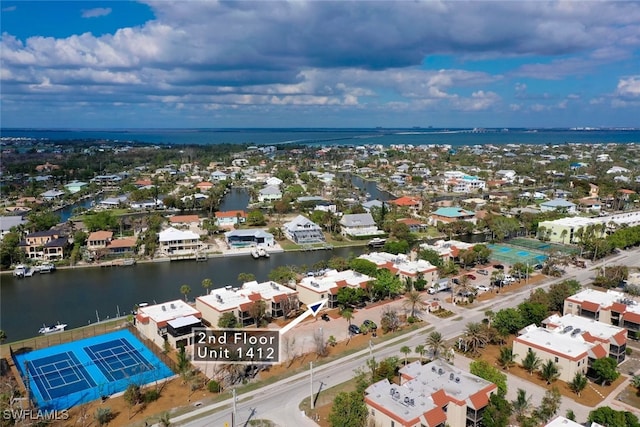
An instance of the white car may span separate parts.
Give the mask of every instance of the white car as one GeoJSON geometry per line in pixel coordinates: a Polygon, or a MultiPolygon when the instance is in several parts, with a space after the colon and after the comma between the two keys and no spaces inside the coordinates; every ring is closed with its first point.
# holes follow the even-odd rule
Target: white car
{"type": "Polygon", "coordinates": [[[478,285],[480,286],[476,286],[476,288],[478,291],[485,292],[490,291],[490,288],[486,286],[482,285],[478,285]]]}
{"type": "Polygon", "coordinates": [[[516,280],[515,278],[510,275],[505,275],[505,277],[503,279],[504,282],[510,283],[514,283],[516,280]]]}

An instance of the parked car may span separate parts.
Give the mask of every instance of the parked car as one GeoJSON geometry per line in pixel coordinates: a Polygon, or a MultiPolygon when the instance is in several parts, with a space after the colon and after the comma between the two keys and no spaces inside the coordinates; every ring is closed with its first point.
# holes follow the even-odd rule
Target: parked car
{"type": "Polygon", "coordinates": [[[485,292],[490,291],[490,288],[486,286],[482,285],[476,286],[476,288],[479,291],[485,292]]]}
{"type": "Polygon", "coordinates": [[[489,275],[489,274],[488,270],[482,269],[478,269],[480,270],[476,270],[476,273],[483,275],[489,275]]]}
{"type": "Polygon", "coordinates": [[[368,319],[363,321],[363,326],[366,326],[369,330],[373,330],[372,331],[377,329],[377,327],[376,323],[371,320],[368,319]]]}
{"type": "Polygon", "coordinates": [[[353,334],[354,335],[360,334],[361,332],[360,328],[356,325],[355,324],[351,324],[348,328],[349,333],[353,334]]]}
{"type": "Polygon", "coordinates": [[[500,270],[504,270],[504,265],[500,264],[495,264],[493,267],[496,269],[500,270]]]}
{"type": "Polygon", "coordinates": [[[467,277],[472,280],[476,280],[476,276],[472,274],[466,274],[467,277]]]}
{"type": "Polygon", "coordinates": [[[321,316],[322,320],[326,321],[330,321],[331,320],[328,314],[327,313],[323,313],[321,316]]]}
{"type": "Polygon", "coordinates": [[[459,285],[460,283],[459,279],[457,278],[453,278],[452,281],[454,284],[459,285]]]}

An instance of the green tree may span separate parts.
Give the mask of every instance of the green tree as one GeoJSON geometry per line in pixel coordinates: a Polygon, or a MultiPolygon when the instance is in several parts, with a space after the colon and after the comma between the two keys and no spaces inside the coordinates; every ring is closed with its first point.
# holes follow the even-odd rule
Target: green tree
{"type": "Polygon", "coordinates": [[[359,258],[355,258],[349,262],[349,268],[355,271],[366,275],[371,277],[375,277],[378,271],[378,268],[376,264],[368,260],[359,258]]]}
{"type": "Polygon", "coordinates": [[[364,291],[360,288],[343,287],[338,290],[337,297],[337,301],[340,306],[344,308],[358,304],[362,300],[364,296],[364,291]]]}
{"type": "Polygon", "coordinates": [[[400,349],[400,351],[403,355],[404,353],[404,364],[406,365],[408,362],[408,356],[411,352],[411,348],[408,346],[402,346],[400,349]]]}
{"type": "Polygon", "coordinates": [[[513,352],[513,348],[504,346],[500,348],[500,353],[497,360],[499,365],[504,369],[507,370],[511,367],[515,365],[515,359],[516,355],[513,352]]]}
{"type": "Polygon", "coordinates": [[[429,351],[430,358],[434,360],[440,358],[445,354],[446,350],[446,345],[442,334],[436,331],[432,331],[427,338],[426,343],[427,350],[429,351]]]}
{"type": "Polygon", "coordinates": [[[552,389],[546,391],[541,402],[541,404],[538,408],[534,413],[535,417],[544,423],[547,423],[550,419],[554,417],[558,410],[560,406],[562,399],[561,393],[557,387],[553,387],[552,389]]]}
{"type": "Polygon", "coordinates": [[[244,283],[253,281],[256,279],[254,274],[250,273],[242,272],[238,275],[237,279],[239,283],[244,283]]]}
{"type": "Polygon", "coordinates": [[[519,422],[528,415],[532,408],[531,401],[531,397],[527,395],[526,390],[518,388],[517,390],[516,399],[511,402],[516,420],[519,422]]]}
{"type": "Polygon", "coordinates": [[[239,327],[238,320],[233,312],[226,312],[222,314],[218,320],[217,326],[220,328],[226,328],[228,329],[235,328],[239,327]]]}
{"type": "Polygon", "coordinates": [[[532,324],[540,325],[542,321],[549,315],[548,308],[546,305],[539,303],[534,303],[526,301],[518,305],[518,309],[525,327],[532,324]]]}
{"type": "Polygon", "coordinates": [[[141,390],[139,385],[135,384],[129,384],[123,396],[128,408],[128,415],[131,420],[131,408],[136,405],[142,401],[142,395],[141,390]]]}
{"type": "MultiPolygon", "coordinates": [[[[338,271],[342,271],[346,270],[351,267],[349,266],[349,262],[346,258],[337,256],[332,256],[327,263],[327,267],[331,269],[334,269],[338,271]]],[[[352,268],[354,270],[362,273],[363,272],[352,268]]]]}
{"type": "Polygon", "coordinates": [[[430,249],[423,249],[418,252],[418,258],[427,261],[436,267],[440,267],[443,263],[442,259],[437,251],[430,249]]]}
{"type": "Polygon", "coordinates": [[[207,384],[207,388],[209,392],[214,393],[219,393],[222,389],[220,383],[214,380],[212,380],[207,384]]]}
{"type": "Polygon", "coordinates": [[[422,296],[420,292],[416,291],[410,291],[405,294],[405,299],[403,303],[404,309],[410,308],[410,316],[416,318],[416,310],[420,311],[424,310],[427,305],[422,296]]]}
{"type": "Polygon", "coordinates": [[[627,411],[617,411],[607,406],[602,406],[590,412],[588,417],[588,421],[597,423],[607,427],[640,427],[640,423],[635,415],[627,411]]]}
{"type": "MultiPolygon", "coordinates": [[[[636,375],[632,377],[631,382],[632,385],[637,388],[639,393],[640,393],[640,375],[636,375]]],[[[0,337],[1,337],[2,333],[1,331],[0,333],[0,337]]],[[[0,343],[2,341],[0,338],[0,343]]]]}
{"type": "Polygon", "coordinates": [[[8,232],[0,242],[0,266],[4,269],[9,269],[13,264],[18,263],[24,258],[24,252],[19,248],[20,236],[17,232],[8,232]]]}
{"type": "Polygon", "coordinates": [[[495,384],[497,386],[499,395],[503,397],[506,395],[507,389],[507,376],[494,367],[486,361],[479,359],[470,363],[470,372],[475,375],[495,384]]]}
{"type": "Polygon", "coordinates": [[[522,361],[522,367],[531,375],[539,368],[542,362],[541,360],[534,351],[528,351],[526,355],[522,361]]]}
{"type": "Polygon", "coordinates": [[[95,413],[94,417],[99,426],[104,426],[110,422],[113,418],[114,417],[112,412],[110,408],[106,407],[102,408],[98,408],[95,413]]]}
{"type": "MultiPolygon", "coordinates": [[[[60,223],[60,216],[49,210],[43,211],[32,211],[27,217],[27,222],[26,227],[30,232],[45,231],[50,229],[59,223],[60,223]]],[[[84,225],[88,227],[86,223],[84,225]]]]}
{"type": "Polygon", "coordinates": [[[384,333],[396,331],[400,326],[400,320],[395,310],[389,307],[385,307],[382,314],[381,319],[381,328],[384,333]]]}
{"type": "Polygon", "coordinates": [[[202,287],[203,287],[205,291],[205,295],[207,295],[209,293],[209,289],[213,284],[212,280],[208,278],[206,278],[202,280],[202,287]]]}
{"type": "Polygon", "coordinates": [[[426,346],[424,345],[417,345],[414,350],[416,354],[418,354],[420,357],[420,362],[422,365],[423,361],[423,358],[426,351],[426,346]]]}
{"type": "Polygon", "coordinates": [[[378,299],[382,299],[387,296],[392,298],[400,294],[403,288],[403,285],[399,278],[388,270],[384,269],[380,269],[377,273],[377,277],[373,284],[373,289],[378,299]]]}
{"type": "Polygon", "coordinates": [[[548,385],[557,380],[560,375],[558,365],[550,359],[541,366],[540,373],[541,378],[546,381],[548,385]]]}
{"type": "Polygon", "coordinates": [[[257,327],[262,327],[265,320],[266,308],[266,302],[261,299],[260,300],[254,301],[251,305],[249,309],[249,315],[253,318],[255,323],[257,327]]]}
{"type": "Polygon", "coordinates": [[[266,224],[266,221],[263,213],[259,210],[256,210],[249,212],[247,216],[247,224],[250,226],[262,226],[266,224]]]}
{"type": "Polygon", "coordinates": [[[471,322],[466,325],[466,328],[463,337],[464,346],[466,351],[473,353],[478,353],[479,349],[484,347],[489,341],[488,330],[487,326],[480,322],[471,322]]]}
{"type": "Polygon", "coordinates": [[[353,318],[353,312],[352,310],[347,308],[348,309],[343,309],[341,312],[341,317],[342,317],[346,320],[347,320],[349,326],[351,325],[351,321],[353,318]]]}
{"type": "Polygon", "coordinates": [[[328,417],[331,427],[366,427],[368,413],[367,408],[364,402],[363,394],[354,391],[349,393],[345,392],[338,393],[334,399],[332,408],[328,417]]]}
{"type": "Polygon", "coordinates": [[[185,375],[190,368],[190,362],[189,357],[186,352],[185,346],[180,346],[179,350],[177,354],[177,364],[178,374],[185,375]]]}
{"type": "Polygon", "coordinates": [[[108,211],[101,211],[94,213],[85,215],[83,219],[83,223],[88,230],[92,232],[102,230],[116,230],[118,227],[118,220],[112,212],[108,211]]]}
{"type": "Polygon", "coordinates": [[[269,272],[268,278],[272,281],[280,283],[287,283],[291,280],[295,280],[297,275],[295,271],[292,267],[286,266],[279,266],[269,272]]]}
{"type": "Polygon", "coordinates": [[[489,403],[483,413],[482,420],[482,425],[485,427],[506,427],[509,423],[509,419],[513,411],[512,405],[505,399],[503,395],[497,394],[492,394],[489,399],[489,403]]]}
{"type": "Polygon", "coordinates": [[[493,327],[502,333],[507,334],[515,334],[524,327],[527,326],[524,321],[519,310],[512,308],[506,308],[498,311],[495,315],[493,322],[493,327]]]}
{"type": "Polygon", "coordinates": [[[594,361],[592,365],[592,369],[597,376],[599,381],[604,385],[608,383],[611,383],[617,379],[621,374],[617,371],[617,362],[613,359],[608,357],[604,357],[598,359],[594,361]]]}
{"type": "Polygon", "coordinates": [[[191,291],[191,289],[189,285],[183,284],[180,288],[180,293],[184,295],[184,299],[186,303],[187,300],[187,296],[191,291]]]}
{"type": "Polygon", "coordinates": [[[7,336],[5,331],[0,329],[0,343],[4,343],[6,341],[7,337],[7,336]]]}
{"type": "Polygon", "coordinates": [[[574,392],[579,396],[580,396],[581,392],[586,388],[588,384],[588,380],[586,376],[579,372],[577,372],[574,377],[572,381],[568,384],[570,389],[574,392]]]}

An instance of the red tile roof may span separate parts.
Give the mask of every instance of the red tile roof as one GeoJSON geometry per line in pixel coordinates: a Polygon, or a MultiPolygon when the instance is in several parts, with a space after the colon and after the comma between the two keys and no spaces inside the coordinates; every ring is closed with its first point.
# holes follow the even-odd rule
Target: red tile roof
{"type": "Polygon", "coordinates": [[[482,408],[489,404],[489,396],[487,392],[483,390],[480,391],[470,396],[469,399],[473,408],[477,410],[482,408]]]}
{"type": "Polygon", "coordinates": [[[398,206],[419,206],[420,202],[420,200],[416,198],[408,196],[404,196],[397,199],[393,200],[389,202],[398,206]]]}
{"type": "Polygon", "coordinates": [[[623,317],[624,321],[632,322],[638,324],[640,324],[640,313],[630,312],[624,312],[623,317]]]}
{"type": "Polygon", "coordinates": [[[243,218],[247,216],[246,212],[242,210],[231,210],[233,211],[216,212],[215,215],[216,218],[226,218],[239,216],[243,218]]]}
{"type": "Polygon", "coordinates": [[[108,247],[111,248],[130,248],[136,246],[137,240],[136,238],[123,238],[121,239],[116,239],[111,241],[108,247]]]}
{"type": "Polygon", "coordinates": [[[598,312],[601,306],[597,303],[592,302],[588,301],[584,301],[581,303],[581,307],[583,310],[587,310],[593,312],[598,312]]]}
{"type": "Polygon", "coordinates": [[[109,231],[95,231],[97,232],[93,232],[88,236],[87,241],[105,240],[109,239],[113,237],[113,232],[109,231]]]}
{"type": "Polygon", "coordinates": [[[177,215],[171,217],[170,220],[171,223],[186,223],[199,222],[199,218],[198,215],[177,215]]]}
{"type": "Polygon", "coordinates": [[[426,420],[429,426],[436,426],[444,424],[447,420],[446,413],[440,408],[434,408],[424,413],[424,415],[426,420]]]}
{"type": "Polygon", "coordinates": [[[601,343],[601,345],[593,346],[589,352],[589,353],[595,356],[596,359],[607,357],[607,352],[601,343]]]}

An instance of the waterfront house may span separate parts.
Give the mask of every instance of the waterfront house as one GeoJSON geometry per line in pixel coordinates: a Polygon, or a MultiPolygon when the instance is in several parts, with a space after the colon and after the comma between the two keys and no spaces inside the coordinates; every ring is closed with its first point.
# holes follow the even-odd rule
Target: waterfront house
{"type": "Polygon", "coordinates": [[[169,221],[172,226],[195,227],[200,226],[200,218],[196,215],[174,215],[169,218],[169,221]]]}
{"type": "Polygon", "coordinates": [[[194,254],[202,248],[202,244],[200,240],[200,236],[194,232],[186,230],[181,230],[171,227],[160,232],[159,235],[160,250],[163,255],[189,255],[194,254]]]}
{"type": "Polygon", "coordinates": [[[445,425],[452,427],[478,427],[482,425],[483,415],[492,394],[497,393],[497,386],[489,381],[455,367],[440,359],[423,365],[419,360],[400,368],[400,385],[391,383],[386,378],[371,385],[365,390],[365,401],[371,421],[376,425],[387,426],[412,426],[441,427],[445,425]]]}
{"type": "Polygon", "coordinates": [[[0,241],[7,234],[11,231],[11,229],[15,227],[16,229],[27,222],[22,216],[18,215],[13,215],[11,216],[0,216],[0,241]]]}
{"type": "Polygon", "coordinates": [[[179,299],[163,303],[138,308],[135,317],[135,326],[142,336],[150,340],[164,351],[165,342],[168,342],[173,348],[177,348],[194,344],[194,337],[193,328],[202,327],[201,314],[197,309],[192,307],[184,301],[179,299]]]}
{"type": "Polygon", "coordinates": [[[404,196],[397,199],[389,201],[389,204],[394,205],[400,207],[408,208],[412,212],[417,214],[422,208],[422,202],[420,198],[408,196],[404,196]]]}
{"type": "Polygon", "coordinates": [[[135,250],[137,245],[137,239],[134,237],[129,237],[127,238],[120,238],[111,240],[107,246],[108,255],[116,257],[119,256],[130,256],[135,254],[135,250]]]}
{"type": "Polygon", "coordinates": [[[568,213],[573,214],[577,213],[576,206],[575,204],[562,198],[557,198],[552,200],[544,202],[540,204],[540,208],[542,212],[556,211],[560,211],[568,213]]]}
{"type": "Polygon", "coordinates": [[[217,182],[225,181],[230,178],[229,177],[226,173],[219,171],[216,170],[210,174],[210,177],[212,181],[217,182]]]}
{"type": "Polygon", "coordinates": [[[46,201],[51,201],[56,200],[62,197],[66,194],[64,191],[56,190],[49,190],[45,192],[40,194],[41,198],[45,200],[46,201]]]}
{"type": "Polygon", "coordinates": [[[162,200],[157,199],[159,200],[148,200],[131,202],[129,206],[133,209],[139,210],[146,209],[163,209],[164,205],[162,201],[162,200]]]}
{"type": "Polygon", "coordinates": [[[99,249],[106,248],[109,243],[113,237],[113,232],[109,231],[97,231],[90,233],[87,239],[87,250],[95,250],[99,249]]]}
{"type": "Polygon", "coordinates": [[[296,286],[300,302],[308,306],[323,299],[327,299],[327,308],[334,308],[338,306],[337,295],[340,288],[347,287],[366,289],[369,283],[373,282],[376,279],[352,270],[347,270],[339,272],[336,270],[329,270],[317,275],[311,275],[303,278],[296,286]]]}
{"type": "Polygon", "coordinates": [[[365,213],[361,214],[351,214],[343,215],[340,220],[341,232],[344,236],[358,237],[375,236],[384,234],[384,231],[378,229],[376,224],[371,214],[369,213],[365,213]]]}
{"type": "Polygon", "coordinates": [[[283,195],[279,187],[275,186],[268,186],[258,191],[258,201],[263,202],[276,201],[281,199],[283,195]]]}
{"type": "Polygon", "coordinates": [[[103,200],[99,202],[99,206],[108,209],[116,208],[120,206],[125,205],[128,201],[128,197],[125,195],[120,195],[122,196],[110,197],[106,198],[103,200]]]}
{"type": "Polygon", "coordinates": [[[388,270],[399,278],[404,283],[411,281],[415,282],[421,276],[427,283],[426,287],[429,287],[439,279],[437,267],[425,260],[420,259],[412,262],[406,255],[402,254],[397,255],[384,252],[372,252],[372,253],[360,255],[358,258],[372,262],[379,268],[383,268],[388,270]]]}
{"type": "Polygon", "coordinates": [[[234,229],[235,226],[242,224],[246,222],[247,216],[246,212],[242,210],[232,210],[234,211],[215,212],[216,226],[222,229],[234,229]]]}
{"type": "Polygon", "coordinates": [[[25,253],[27,258],[35,260],[51,260],[62,259],[64,255],[64,251],[68,244],[67,238],[62,236],[60,230],[47,230],[28,234],[23,241],[21,241],[19,245],[25,253]]]}
{"type": "Polygon", "coordinates": [[[372,208],[382,209],[383,202],[380,202],[382,201],[375,199],[377,200],[370,200],[363,203],[362,204],[363,209],[368,213],[370,213],[372,208]]]}
{"type": "Polygon", "coordinates": [[[261,229],[243,229],[241,230],[234,230],[225,233],[225,239],[229,247],[234,248],[238,248],[256,246],[271,246],[275,245],[275,240],[273,235],[261,229]]]}
{"type": "Polygon", "coordinates": [[[272,281],[259,283],[255,281],[245,283],[239,288],[234,288],[230,286],[220,289],[214,289],[207,295],[196,298],[196,308],[202,312],[203,318],[213,327],[217,327],[219,320],[223,314],[231,312],[242,325],[247,326],[254,324],[255,320],[252,316],[252,305],[261,300],[265,302],[265,317],[270,318],[283,318],[300,308],[296,291],[272,281]]]}
{"type": "Polygon", "coordinates": [[[402,223],[408,226],[410,232],[418,233],[426,229],[428,225],[422,221],[414,218],[402,218],[397,220],[398,223],[402,223]]]}
{"type": "Polygon", "coordinates": [[[458,207],[441,207],[431,214],[429,218],[429,224],[436,226],[439,222],[446,223],[450,223],[460,221],[466,221],[474,223],[476,222],[475,212],[458,207]]]}
{"type": "Polygon", "coordinates": [[[78,181],[72,181],[64,186],[69,193],[72,194],[76,193],[80,191],[86,186],[88,185],[87,183],[78,181]]]}
{"type": "Polygon", "coordinates": [[[99,175],[90,180],[93,182],[99,185],[111,185],[118,184],[122,181],[122,177],[119,175],[112,174],[110,175],[99,175]]]}
{"type": "Polygon", "coordinates": [[[202,193],[204,193],[213,188],[214,184],[210,182],[206,181],[205,181],[197,183],[196,185],[196,189],[197,189],[202,193]]]}
{"type": "Polygon", "coordinates": [[[278,187],[283,184],[283,181],[280,179],[276,177],[268,177],[265,181],[265,185],[268,186],[273,186],[278,187]]]}
{"type": "Polygon", "coordinates": [[[299,215],[291,221],[284,224],[283,229],[284,235],[290,240],[297,244],[307,244],[322,243],[326,241],[325,237],[320,226],[319,226],[312,221],[301,215],[299,215]]]}

